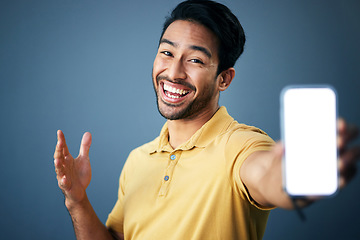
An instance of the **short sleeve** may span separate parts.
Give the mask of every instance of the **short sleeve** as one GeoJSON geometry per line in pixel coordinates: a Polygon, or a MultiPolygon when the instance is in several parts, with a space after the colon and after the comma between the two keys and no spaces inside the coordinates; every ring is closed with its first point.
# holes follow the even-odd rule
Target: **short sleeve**
{"type": "Polygon", "coordinates": [[[232,178],[233,184],[241,194],[245,198],[254,206],[259,209],[264,210],[268,210],[273,209],[261,206],[252,199],[246,187],[240,177],[240,170],[242,165],[247,158],[253,153],[259,151],[269,151],[275,143],[268,135],[261,131],[237,131],[232,134],[227,145],[226,155],[228,160],[232,162],[232,178]]]}
{"type": "Polygon", "coordinates": [[[122,174],[121,172],[119,183],[118,198],[112,210],[108,216],[108,218],[106,222],[106,226],[117,232],[122,233],[124,233],[123,228],[124,219],[123,202],[124,197],[125,179],[125,172],[123,168],[122,174]]]}

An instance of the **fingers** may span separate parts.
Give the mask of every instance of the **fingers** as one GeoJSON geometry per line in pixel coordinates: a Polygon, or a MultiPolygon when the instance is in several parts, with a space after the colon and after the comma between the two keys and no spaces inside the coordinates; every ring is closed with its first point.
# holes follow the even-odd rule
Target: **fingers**
{"type": "Polygon", "coordinates": [[[64,144],[60,136],[62,133],[59,129],[57,133],[58,140],[56,146],[56,148],[54,154],[54,162],[55,170],[57,174],[58,177],[62,177],[64,174],[64,165],[63,167],[64,161],[64,157],[65,159],[64,152],[64,144]]]}
{"type": "Polygon", "coordinates": [[[345,147],[346,143],[345,139],[346,131],[346,123],[344,119],[340,118],[339,117],[337,124],[338,135],[337,136],[337,144],[339,149],[341,150],[345,147]]]}
{"type": "Polygon", "coordinates": [[[345,120],[340,118],[337,123],[338,131],[338,137],[337,141],[340,155],[339,167],[340,177],[340,188],[345,187],[350,180],[354,177],[357,171],[356,162],[360,156],[360,146],[356,146],[351,148],[348,146],[349,142],[350,142],[356,138],[359,132],[357,127],[354,125],[347,124],[345,120]]]}
{"type": "Polygon", "coordinates": [[[67,170],[68,172],[67,162],[72,158],[67,147],[64,135],[62,131],[58,129],[57,134],[57,139],[58,139],[54,155],[54,161],[55,171],[57,175],[58,184],[61,189],[63,190],[67,187],[69,180],[68,182],[67,174],[68,176],[67,170]]]}
{"type": "Polygon", "coordinates": [[[341,155],[341,161],[344,162],[345,165],[349,165],[356,164],[356,161],[359,159],[360,155],[360,146],[356,146],[348,150],[342,154],[341,155]]]}
{"type": "Polygon", "coordinates": [[[340,161],[340,167],[342,170],[340,172],[340,180],[339,185],[340,189],[342,189],[350,182],[352,178],[356,175],[357,169],[355,164],[351,165],[349,165],[345,167],[341,166],[343,165],[340,161]]]}
{"type": "Polygon", "coordinates": [[[283,155],[285,150],[283,144],[281,142],[277,142],[274,146],[273,148],[273,152],[274,152],[276,158],[278,158],[282,159],[283,155]]]}
{"type": "Polygon", "coordinates": [[[89,156],[89,152],[92,140],[92,136],[91,133],[88,132],[84,133],[84,134],[82,138],[80,149],[79,155],[82,156],[88,157],[89,156]]]}
{"type": "Polygon", "coordinates": [[[356,163],[360,156],[360,146],[356,146],[346,151],[341,154],[339,163],[340,181],[340,188],[343,188],[355,175],[357,171],[356,163]]]}
{"type": "MultiPolygon", "coordinates": [[[[75,162],[81,162],[81,158],[74,159],[69,152],[68,148],[66,144],[65,137],[62,131],[58,129],[57,134],[57,139],[58,139],[56,147],[54,154],[54,163],[55,169],[57,176],[58,182],[61,189],[64,190],[68,188],[73,180],[72,171],[74,167],[75,162]]],[[[87,131],[83,136],[81,143],[79,156],[83,157],[88,159],[89,152],[92,140],[92,135],[87,131]]]]}
{"type": "Polygon", "coordinates": [[[58,184],[61,189],[65,189],[63,188],[66,187],[66,177],[65,168],[61,160],[59,159],[55,159],[54,162],[55,169],[57,176],[58,184]]]}
{"type": "Polygon", "coordinates": [[[359,133],[359,129],[354,125],[347,124],[345,120],[341,118],[339,118],[337,123],[338,133],[338,138],[337,140],[338,144],[338,148],[341,150],[343,150],[349,142],[353,140],[357,137],[359,133]]]}
{"type": "Polygon", "coordinates": [[[58,182],[59,187],[62,189],[63,189],[66,176],[64,161],[65,161],[64,156],[57,158],[54,159],[54,163],[56,175],[58,182]]]}
{"type": "Polygon", "coordinates": [[[66,143],[65,137],[62,131],[60,130],[57,131],[58,145],[63,148],[63,152],[65,156],[69,155],[70,154],[66,143]]]}

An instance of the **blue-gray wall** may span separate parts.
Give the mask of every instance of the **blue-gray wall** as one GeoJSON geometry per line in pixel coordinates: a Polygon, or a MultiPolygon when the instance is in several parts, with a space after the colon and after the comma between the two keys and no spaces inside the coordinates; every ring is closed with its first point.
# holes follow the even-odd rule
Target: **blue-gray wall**
{"type": "MultiPolygon", "coordinates": [[[[96,1],[46,0],[40,1],[1,0],[0,5],[0,188],[0,239],[74,239],[71,222],[63,203],[63,196],[57,186],[52,157],[56,141],[56,130],[61,129],[65,132],[71,152],[77,155],[81,137],[84,131],[91,131],[93,135],[91,154],[93,177],[87,193],[100,219],[104,222],[116,199],[119,173],[130,150],[156,137],[164,121],[157,112],[150,74],[164,17],[179,2],[174,0],[130,1],[96,1]]],[[[359,103],[360,77],[360,2],[356,0],[315,0],[282,1],[248,0],[238,1],[223,0],[239,18],[247,34],[246,51],[236,64],[236,76],[230,88],[221,97],[221,102],[238,121],[261,127],[275,139],[279,139],[279,92],[284,85],[296,83],[328,83],[334,85],[339,95],[339,114],[360,125],[359,103]]],[[[302,223],[294,212],[274,210],[270,216],[265,239],[360,239],[359,200],[360,177],[358,175],[351,184],[336,197],[315,204],[304,211],[308,218],[307,223],[302,223]]]]}

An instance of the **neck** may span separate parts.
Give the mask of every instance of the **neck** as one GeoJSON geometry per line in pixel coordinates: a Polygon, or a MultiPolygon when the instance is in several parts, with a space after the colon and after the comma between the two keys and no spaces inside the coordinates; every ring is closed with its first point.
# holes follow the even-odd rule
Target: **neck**
{"type": "Polygon", "coordinates": [[[168,121],[169,138],[169,142],[173,149],[177,148],[179,146],[189,140],[195,133],[198,130],[214,115],[219,108],[219,106],[215,106],[217,107],[213,109],[202,113],[198,115],[194,118],[189,119],[169,120],[168,121]]]}

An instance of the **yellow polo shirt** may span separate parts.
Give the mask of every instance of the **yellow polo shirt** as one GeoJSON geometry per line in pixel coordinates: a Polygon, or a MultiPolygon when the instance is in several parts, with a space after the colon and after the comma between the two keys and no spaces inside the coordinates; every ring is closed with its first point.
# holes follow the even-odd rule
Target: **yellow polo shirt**
{"type": "Polygon", "coordinates": [[[221,107],[213,117],[186,142],[174,150],[168,142],[168,129],[165,123],[158,138],[132,151],[127,159],[120,177],[118,199],[106,222],[106,226],[118,232],[124,233],[125,239],[154,240],[160,239],[175,240],[182,240],[197,239],[201,240],[216,239],[261,239],[264,233],[268,216],[269,210],[257,205],[251,198],[239,176],[241,165],[250,154],[256,151],[269,150],[274,143],[272,139],[262,131],[257,128],[238,123],[228,114],[225,107],[221,107]]]}

